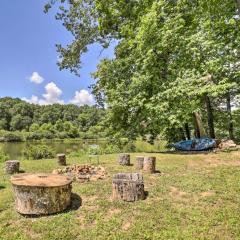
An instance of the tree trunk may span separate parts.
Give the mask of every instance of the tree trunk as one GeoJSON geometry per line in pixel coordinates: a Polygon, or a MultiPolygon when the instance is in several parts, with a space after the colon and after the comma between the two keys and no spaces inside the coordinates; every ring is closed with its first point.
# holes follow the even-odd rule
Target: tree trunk
{"type": "Polygon", "coordinates": [[[184,125],[187,138],[189,141],[191,139],[191,135],[189,127],[189,124],[188,123],[184,123],[186,124],[184,125]]]}
{"type": "Polygon", "coordinates": [[[131,202],[143,199],[145,199],[145,195],[143,178],[141,174],[137,173],[121,173],[114,175],[112,185],[112,198],[115,200],[122,200],[126,201],[131,202]]]}
{"type": "Polygon", "coordinates": [[[208,125],[209,129],[209,133],[210,137],[214,139],[216,138],[215,135],[214,123],[214,119],[212,107],[210,99],[208,95],[205,95],[205,100],[207,112],[208,125]]]}
{"type": "Polygon", "coordinates": [[[180,132],[181,140],[186,140],[185,132],[183,128],[180,128],[180,132]]]}
{"type": "Polygon", "coordinates": [[[143,169],[144,160],[144,156],[137,156],[136,159],[136,169],[139,170],[143,169]]]}
{"type": "Polygon", "coordinates": [[[228,120],[228,124],[229,138],[232,140],[234,140],[234,130],[233,121],[231,109],[231,96],[229,92],[228,91],[227,98],[227,106],[228,120]]]}
{"type": "Polygon", "coordinates": [[[236,0],[237,7],[238,13],[239,17],[240,15],[240,0],[236,0]]]}
{"type": "Polygon", "coordinates": [[[20,161],[16,160],[8,160],[10,161],[6,161],[5,164],[5,171],[7,174],[11,174],[18,173],[19,171],[20,165],[20,161]]]}
{"type": "Polygon", "coordinates": [[[20,174],[14,175],[11,179],[11,181],[15,195],[15,201],[16,209],[19,213],[29,215],[43,215],[52,214],[63,211],[70,205],[71,201],[71,191],[72,187],[71,185],[72,181],[67,178],[66,176],[62,176],[53,174],[20,174]]]}
{"type": "Polygon", "coordinates": [[[126,166],[130,166],[130,155],[128,154],[120,154],[119,156],[118,163],[121,165],[126,166]]]}
{"type": "Polygon", "coordinates": [[[66,158],[65,154],[57,154],[58,164],[61,166],[66,166],[66,158]]]}
{"type": "Polygon", "coordinates": [[[148,173],[155,173],[156,171],[156,157],[145,157],[144,159],[144,163],[143,170],[148,173]]]}
{"type": "Polygon", "coordinates": [[[203,127],[202,118],[199,112],[194,112],[193,116],[194,114],[195,130],[195,136],[196,138],[200,138],[205,135],[206,135],[205,131],[203,127]]]}

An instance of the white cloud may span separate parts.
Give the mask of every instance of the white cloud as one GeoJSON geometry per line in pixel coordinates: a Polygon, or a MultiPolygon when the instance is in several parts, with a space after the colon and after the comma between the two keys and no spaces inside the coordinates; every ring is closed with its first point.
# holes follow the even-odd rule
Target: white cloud
{"type": "Polygon", "coordinates": [[[37,96],[33,95],[32,96],[30,99],[25,98],[25,97],[21,99],[29,103],[34,104],[39,104],[39,100],[37,96]]]}
{"type": "Polygon", "coordinates": [[[93,95],[88,92],[89,91],[82,89],[84,90],[76,91],[75,94],[74,98],[70,101],[70,103],[75,104],[79,106],[88,105],[93,105],[94,103],[94,99],[93,95]]]}
{"type": "Polygon", "coordinates": [[[37,84],[41,84],[44,80],[45,79],[41,76],[40,76],[38,72],[33,72],[31,76],[29,78],[30,81],[36,83],[37,84]]]}
{"type": "Polygon", "coordinates": [[[62,90],[58,87],[57,86],[55,83],[51,82],[52,83],[48,83],[45,87],[46,93],[42,95],[45,98],[41,100],[40,99],[40,104],[47,104],[45,105],[49,104],[58,103],[62,104],[65,103],[61,100],[59,100],[59,98],[62,94],[62,90]]]}
{"type": "Polygon", "coordinates": [[[59,98],[62,94],[62,91],[55,83],[51,82],[52,83],[48,83],[45,87],[46,93],[45,92],[42,96],[44,97],[41,99],[40,99],[36,96],[33,95],[31,98],[32,99],[23,98],[24,101],[31,103],[43,105],[47,105],[56,103],[63,104],[64,104],[64,101],[59,99],[59,98]]]}

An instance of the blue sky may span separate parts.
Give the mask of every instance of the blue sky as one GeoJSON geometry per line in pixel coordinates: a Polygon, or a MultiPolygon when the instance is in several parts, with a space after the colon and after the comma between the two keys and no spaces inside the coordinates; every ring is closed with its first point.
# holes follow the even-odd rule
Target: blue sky
{"type": "Polygon", "coordinates": [[[92,96],[84,90],[89,91],[88,86],[94,82],[90,75],[96,68],[96,66],[102,57],[113,57],[113,49],[106,50],[99,56],[101,48],[96,45],[92,46],[87,54],[82,57],[83,65],[80,78],[72,74],[68,71],[59,71],[56,64],[58,57],[55,45],[57,43],[67,44],[72,41],[72,36],[65,29],[60,22],[55,20],[54,15],[55,11],[51,10],[48,14],[43,13],[43,7],[47,0],[1,0],[0,17],[0,97],[9,96],[30,99],[34,96],[35,101],[42,103],[61,102],[67,103],[70,101],[80,105],[84,103],[92,102],[92,96]],[[79,91],[76,96],[75,91],[79,91]],[[29,80],[32,76],[32,81],[29,80]]]}

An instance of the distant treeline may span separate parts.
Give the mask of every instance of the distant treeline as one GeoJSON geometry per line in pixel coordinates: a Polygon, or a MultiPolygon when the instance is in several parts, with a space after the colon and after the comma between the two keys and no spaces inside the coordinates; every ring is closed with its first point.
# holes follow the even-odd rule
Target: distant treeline
{"type": "Polygon", "coordinates": [[[94,106],[78,106],[71,104],[64,105],[58,104],[39,106],[41,105],[31,104],[17,98],[6,97],[0,99],[0,141],[11,141],[34,140],[60,138],[58,139],[71,138],[76,138],[80,137],[85,138],[90,138],[103,137],[104,135],[102,123],[105,115],[105,110],[94,106]]]}

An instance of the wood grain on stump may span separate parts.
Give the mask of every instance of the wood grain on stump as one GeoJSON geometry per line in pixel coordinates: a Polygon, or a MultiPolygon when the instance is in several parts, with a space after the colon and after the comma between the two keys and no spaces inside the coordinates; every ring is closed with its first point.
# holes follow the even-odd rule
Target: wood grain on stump
{"type": "Polygon", "coordinates": [[[136,169],[140,170],[143,169],[144,161],[144,156],[137,156],[136,159],[136,169]]]}
{"type": "Polygon", "coordinates": [[[144,163],[143,170],[148,173],[155,173],[156,169],[156,157],[145,157],[144,159],[144,163]]]}
{"type": "Polygon", "coordinates": [[[119,156],[119,160],[118,161],[120,165],[126,166],[130,166],[130,154],[120,154],[119,156]]]}
{"type": "Polygon", "coordinates": [[[18,173],[19,171],[20,165],[20,161],[16,160],[8,160],[10,161],[6,161],[5,164],[5,172],[8,174],[18,173]]]}
{"type": "Polygon", "coordinates": [[[61,166],[66,166],[66,155],[64,154],[57,154],[58,164],[61,166]]]}
{"type": "Polygon", "coordinates": [[[115,175],[114,174],[112,185],[112,198],[116,200],[122,200],[130,202],[141,200],[145,199],[145,195],[143,177],[141,174],[137,173],[120,173],[115,175]]]}
{"type": "Polygon", "coordinates": [[[51,214],[63,211],[70,205],[71,201],[71,193],[72,185],[71,187],[72,180],[71,180],[65,176],[60,175],[40,173],[41,174],[19,174],[11,177],[11,183],[12,183],[15,195],[15,199],[16,209],[19,213],[29,215],[44,215],[51,214]]]}

